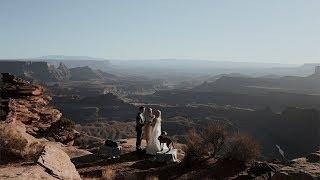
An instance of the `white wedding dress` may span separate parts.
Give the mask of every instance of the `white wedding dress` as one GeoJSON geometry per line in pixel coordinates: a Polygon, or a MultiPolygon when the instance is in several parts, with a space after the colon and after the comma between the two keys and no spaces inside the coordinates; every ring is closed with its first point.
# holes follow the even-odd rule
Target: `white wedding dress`
{"type": "Polygon", "coordinates": [[[152,155],[156,155],[157,152],[161,151],[161,147],[158,138],[161,134],[161,116],[157,117],[159,118],[154,119],[155,123],[156,124],[152,127],[151,125],[151,130],[149,140],[146,147],[146,153],[152,155]]]}
{"type": "Polygon", "coordinates": [[[154,115],[152,114],[152,110],[153,109],[149,108],[149,112],[146,112],[145,117],[145,121],[146,123],[144,127],[144,135],[147,143],[148,143],[151,136],[152,127],[151,124],[150,124],[153,119],[154,119],[154,115]]]}

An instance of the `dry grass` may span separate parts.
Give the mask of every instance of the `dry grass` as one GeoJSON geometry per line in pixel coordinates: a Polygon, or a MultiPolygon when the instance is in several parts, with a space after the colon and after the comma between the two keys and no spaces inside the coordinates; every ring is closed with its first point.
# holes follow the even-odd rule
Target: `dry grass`
{"type": "Polygon", "coordinates": [[[21,134],[17,131],[15,131],[10,128],[6,128],[6,126],[0,126],[0,150],[2,155],[9,155],[7,156],[0,157],[1,160],[5,160],[9,158],[8,156],[13,156],[19,159],[23,159],[32,160],[38,156],[38,154],[40,154],[43,149],[43,145],[41,143],[37,142],[29,143],[27,139],[21,134]]]}
{"type": "Polygon", "coordinates": [[[27,153],[24,156],[25,159],[32,160],[37,160],[37,159],[40,155],[42,152],[44,148],[44,145],[38,142],[34,142],[32,143],[27,147],[28,149],[27,153]]]}
{"type": "Polygon", "coordinates": [[[109,179],[115,179],[116,178],[116,174],[115,170],[114,170],[110,168],[106,168],[106,169],[102,171],[102,178],[109,179]]]}
{"type": "Polygon", "coordinates": [[[23,150],[24,150],[28,143],[28,142],[22,135],[17,132],[13,131],[10,130],[12,129],[6,129],[6,127],[4,126],[0,126],[0,149],[6,151],[10,151],[15,154],[21,154],[23,150]]]}

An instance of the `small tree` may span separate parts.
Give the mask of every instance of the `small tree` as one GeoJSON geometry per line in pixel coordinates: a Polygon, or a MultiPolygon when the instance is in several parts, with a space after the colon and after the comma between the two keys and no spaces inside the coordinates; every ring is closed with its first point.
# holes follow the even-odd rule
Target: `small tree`
{"type": "Polygon", "coordinates": [[[215,122],[208,124],[208,125],[204,130],[202,134],[203,139],[205,144],[208,149],[208,150],[212,157],[215,157],[221,150],[224,147],[226,139],[228,135],[228,129],[225,123],[215,122]]]}

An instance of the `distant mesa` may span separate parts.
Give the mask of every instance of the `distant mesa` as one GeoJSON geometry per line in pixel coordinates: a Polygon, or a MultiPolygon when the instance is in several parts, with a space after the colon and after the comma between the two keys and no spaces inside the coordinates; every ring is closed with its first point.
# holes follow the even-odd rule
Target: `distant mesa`
{"type": "MultiPolygon", "coordinates": [[[[72,80],[80,81],[94,79],[102,79],[106,78],[110,80],[114,80],[117,76],[102,71],[94,69],[89,66],[90,62],[89,61],[75,62],[80,65],[86,65],[83,66],[71,68],[65,63],[70,63],[69,61],[65,62],[60,61],[55,63],[57,64],[55,65],[52,63],[41,61],[25,61],[8,60],[4,61],[0,61],[0,72],[4,72],[13,74],[17,76],[30,81],[45,82],[56,82],[72,80]]],[[[92,63],[102,67],[104,63],[107,67],[108,62],[102,62],[102,64],[96,63],[92,63]]]]}
{"type": "Polygon", "coordinates": [[[110,61],[106,59],[100,58],[91,57],[87,56],[74,56],[54,55],[50,55],[48,56],[44,56],[36,58],[30,59],[33,61],[39,61],[39,60],[48,62],[51,64],[58,66],[60,62],[63,62],[67,67],[71,68],[88,66],[93,69],[98,69],[105,70],[110,69],[111,65],[110,61]]]}
{"type": "Polygon", "coordinates": [[[33,58],[32,59],[49,60],[94,60],[98,61],[96,60],[103,61],[107,59],[99,58],[92,57],[86,56],[73,56],[57,55],[47,55],[49,56],[44,56],[33,58]]]}
{"type": "Polygon", "coordinates": [[[81,81],[86,80],[94,79],[98,79],[100,78],[97,73],[96,73],[88,66],[84,66],[86,67],[81,67],[71,68],[70,70],[71,76],[71,80],[81,81]]]}
{"type": "Polygon", "coordinates": [[[311,75],[311,77],[320,77],[320,66],[316,66],[315,69],[314,74],[311,75]]]}
{"type": "Polygon", "coordinates": [[[55,81],[68,80],[68,73],[69,75],[68,69],[62,67],[64,66],[62,63],[59,69],[56,68],[52,65],[46,62],[38,61],[0,61],[0,72],[5,72],[10,73],[28,80],[35,80],[45,82],[51,81],[55,81]]]}

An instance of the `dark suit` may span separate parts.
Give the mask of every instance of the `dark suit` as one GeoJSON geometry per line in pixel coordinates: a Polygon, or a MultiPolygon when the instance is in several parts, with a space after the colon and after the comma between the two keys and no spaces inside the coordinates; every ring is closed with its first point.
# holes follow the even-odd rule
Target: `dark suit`
{"type": "Polygon", "coordinates": [[[136,117],[136,130],[137,134],[136,141],[136,148],[137,150],[141,148],[142,135],[144,123],[143,113],[141,113],[139,112],[136,117]]]}

